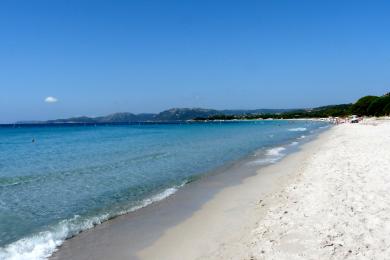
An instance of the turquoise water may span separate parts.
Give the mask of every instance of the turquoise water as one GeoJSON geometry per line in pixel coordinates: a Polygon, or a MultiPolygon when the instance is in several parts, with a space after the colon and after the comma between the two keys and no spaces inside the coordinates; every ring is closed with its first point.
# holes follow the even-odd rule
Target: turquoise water
{"type": "Polygon", "coordinates": [[[326,125],[325,123],[309,121],[275,121],[177,124],[83,126],[50,126],[13,128],[9,127],[0,127],[0,259],[15,257],[26,259],[39,259],[49,256],[63,240],[112,217],[131,211],[167,197],[186,183],[230,161],[245,157],[261,149],[268,149],[264,156],[269,158],[270,163],[281,154],[283,145],[298,141],[326,125]]]}

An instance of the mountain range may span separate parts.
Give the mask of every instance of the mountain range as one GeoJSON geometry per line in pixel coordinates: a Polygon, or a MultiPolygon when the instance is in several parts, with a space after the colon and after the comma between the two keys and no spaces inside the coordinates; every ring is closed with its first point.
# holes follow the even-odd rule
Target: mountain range
{"type": "Polygon", "coordinates": [[[128,112],[114,113],[109,115],[96,117],[89,117],[85,116],[51,120],[45,121],[20,121],[15,124],[52,124],[75,123],[121,123],[144,122],[170,122],[191,120],[197,118],[206,118],[218,115],[250,115],[273,114],[283,113],[298,110],[296,109],[264,109],[242,110],[221,110],[198,108],[172,108],[155,114],[151,113],[134,114],[128,112]]]}

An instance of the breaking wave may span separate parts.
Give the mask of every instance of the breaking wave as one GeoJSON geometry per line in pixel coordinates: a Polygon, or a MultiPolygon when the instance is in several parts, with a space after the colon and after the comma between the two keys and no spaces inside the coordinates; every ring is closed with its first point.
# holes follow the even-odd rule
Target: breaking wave
{"type": "Polygon", "coordinates": [[[143,200],[139,204],[128,209],[117,212],[101,214],[102,215],[87,218],[76,215],[73,218],[64,220],[55,225],[48,230],[23,238],[8,245],[6,247],[0,248],[0,259],[9,260],[41,260],[46,259],[53,254],[60,245],[67,239],[76,235],[81,232],[91,228],[108,220],[114,217],[138,210],[151,204],[162,200],[174,194],[181,187],[185,185],[185,182],[182,185],[171,187],[157,194],[143,200]]]}

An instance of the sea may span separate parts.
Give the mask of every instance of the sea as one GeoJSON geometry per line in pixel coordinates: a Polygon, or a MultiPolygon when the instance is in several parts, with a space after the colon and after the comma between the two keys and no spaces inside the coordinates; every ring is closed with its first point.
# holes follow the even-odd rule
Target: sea
{"type": "Polygon", "coordinates": [[[235,161],[251,158],[251,162],[262,166],[275,163],[289,153],[294,151],[303,143],[329,127],[329,123],[310,120],[255,120],[247,121],[164,123],[157,124],[145,123],[131,124],[77,125],[0,125],[0,259],[46,259],[67,239],[110,219],[139,209],[167,198],[190,183],[196,181],[217,169],[235,161]]]}

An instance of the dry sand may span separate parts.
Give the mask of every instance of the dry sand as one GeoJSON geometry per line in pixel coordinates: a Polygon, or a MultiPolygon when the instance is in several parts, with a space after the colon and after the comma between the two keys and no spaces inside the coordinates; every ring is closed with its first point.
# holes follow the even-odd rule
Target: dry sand
{"type": "Polygon", "coordinates": [[[305,145],[301,151],[290,155],[281,162],[260,170],[259,174],[246,179],[239,185],[223,189],[186,220],[169,229],[151,245],[138,252],[137,256],[142,259],[345,259],[390,259],[390,120],[371,120],[361,124],[346,124],[333,127],[314,141],[305,145]]]}
{"type": "Polygon", "coordinates": [[[273,204],[266,215],[252,232],[252,237],[250,243],[246,245],[248,253],[245,258],[261,259],[390,259],[390,125],[390,121],[371,120],[363,124],[348,124],[335,127],[331,131],[331,137],[321,147],[319,151],[311,156],[306,166],[298,174],[297,178],[282,192],[275,195],[279,198],[277,203],[273,204]]]}

